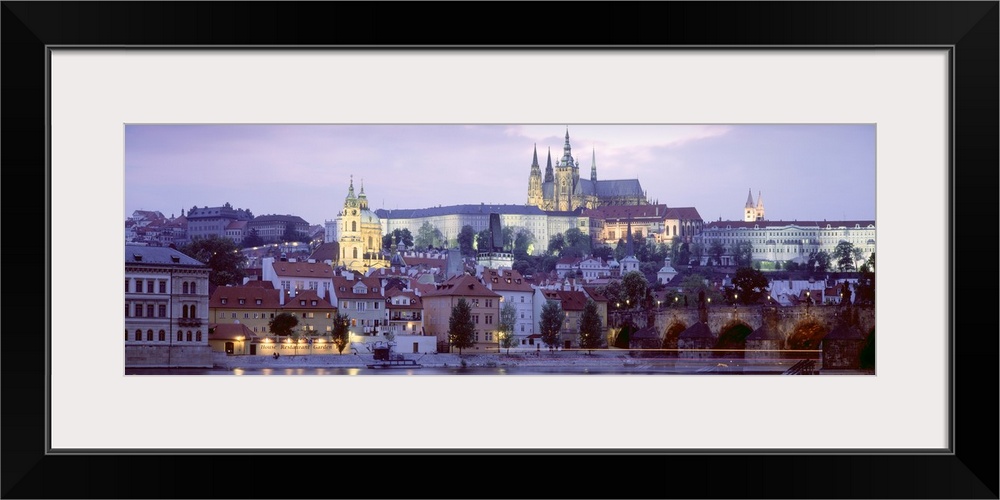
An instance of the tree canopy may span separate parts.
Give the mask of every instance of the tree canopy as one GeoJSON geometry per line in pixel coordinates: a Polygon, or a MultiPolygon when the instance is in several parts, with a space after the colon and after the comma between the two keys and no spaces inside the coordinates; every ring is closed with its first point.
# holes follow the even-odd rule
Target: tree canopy
{"type": "Polygon", "coordinates": [[[811,252],[808,261],[808,268],[817,272],[824,272],[829,270],[831,262],[830,254],[824,250],[815,252],[811,252]]]}
{"type": "Polygon", "coordinates": [[[418,233],[414,241],[416,247],[423,249],[442,246],[443,242],[443,236],[440,230],[433,226],[429,222],[425,221],[418,230],[418,233]]]}
{"type": "Polygon", "coordinates": [[[739,241],[733,245],[732,251],[734,258],[734,262],[737,267],[750,267],[753,259],[753,245],[748,241],[739,241]]]}
{"type": "Polygon", "coordinates": [[[339,353],[343,353],[343,351],[349,343],[349,318],[346,314],[336,313],[333,319],[332,342],[337,349],[339,353]]]}
{"type": "Polygon", "coordinates": [[[580,347],[589,350],[603,347],[604,341],[604,336],[602,330],[601,320],[596,303],[592,300],[588,299],[581,316],[579,337],[580,341],[580,347]]]}
{"type": "Polygon", "coordinates": [[[629,308],[630,307],[642,306],[642,302],[645,298],[649,287],[649,283],[645,276],[640,271],[631,271],[623,275],[621,280],[624,298],[629,308]]]}
{"type": "Polygon", "coordinates": [[[541,336],[541,340],[551,349],[558,346],[561,328],[566,315],[557,301],[547,300],[541,311],[539,325],[539,329],[541,336]]]}
{"type": "Polygon", "coordinates": [[[474,246],[475,244],[476,233],[471,225],[463,225],[457,237],[458,245],[462,255],[468,257],[474,257],[476,253],[474,246]]]}
{"type": "Polygon", "coordinates": [[[293,330],[299,323],[296,317],[288,313],[280,313],[268,322],[269,331],[274,334],[280,336],[286,336],[291,335],[293,330]]]}
{"type": "Polygon", "coordinates": [[[875,303],[875,253],[873,252],[865,262],[859,267],[859,277],[855,289],[855,295],[854,304],[859,305],[873,306],[875,303]]]}
{"type": "Polygon", "coordinates": [[[406,227],[401,229],[397,228],[390,233],[385,235],[383,238],[383,247],[388,248],[393,245],[402,242],[405,247],[412,247],[414,243],[412,234],[410,232],[406,227]]]}
{"type": "Polygon", "coordinates": [[[506,301],[500,311],[500,315],[498,327],[498,334],[501,347],[506,348],[508,353],[510,348],[517,346],[517,340],[514,334],[514,330],[517,317],[517,312],[516,307],[511,301],[506,301]]]}
{"type": "Polygon", "coordinates": [[[215,234],[204,238],[196,238],[188,244],[181,247],[179,251],[207,265],[211,268],[209,280],[212,289],[218,286],[233,285],[240,285],[245,274],[246,259],[231,239],[220,237],[215,234]]]}
{"type": "Polygon", "coordinates": [[[855,268],[855,248],[853,244],[847,241],[840,241],[830,255],[835,261],[839,271],[853,271],[855,268]]]}
{"type": "Polygon", "coordinates": [[[456,304],[452,309],[449,319],[449,341],[452,346],[459,349],[459,354],[462,355],[462,349],[470,347],[474,344],[475,325],[474,325],[471,313],[471,306],[464,298],[460,298],[456,304]]]}
{"type": "Polygon", "coordinates": [[[521,228],[517,230],[514,238],[513,251],[515,259],[525,259],[530,256],[531,245],[535,242],[535,238],[533,234],[529,229],[521,228]]]}
{"type": "Polygon", "coordinates": [[[725,252],[725,247],[720,240],[714,239],[709,245],[707,252],[710,257],[712,262],[716,265],[721,265],[722,261],[721,257],[725,252]]]}
{"type": "Polygon", "coordinates": [[[262,237],[260,237],[255,228],[252,228],[244,238],[241,244],[242,248],[249,248],[263,246],[265,243],[262,237]]]}
{"type": "Polygon", "coordinates": [[[550,254],[554,254],[558,255],[566,245],[565,239],[563,233],[558,233],[550,237],[547,250],[550,254]]]}
{"type": "Polygon", "coordinates": [[[734,290],[737,294],[737,301],[743,304],[752,304],[757,303],[760,299],[766,295],[769,284],[767,279],[761,271],[746,267],[738,268],[732,280],[734,290]]]}

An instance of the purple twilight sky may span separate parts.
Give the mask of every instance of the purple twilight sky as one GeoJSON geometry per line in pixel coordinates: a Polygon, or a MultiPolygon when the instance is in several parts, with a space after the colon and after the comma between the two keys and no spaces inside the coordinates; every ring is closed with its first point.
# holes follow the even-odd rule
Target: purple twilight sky
{"type": "MultiPolygon", "coordinates": [[[[342,206],[351,174],[358,190],[362,181],[372,208],[417,208],[461,204],[525,204],[533,149],[536,144],[543,174],[549,149],[555,163],[562,155],[567,124],[533,125],[127,125],[125,131],[125,218],[137,210],[156,210],[169,217],[193,206],[218,206],[228,202],[236,208],[249,208],[254,215],[292,214],[316,225],[334,217],[342,206]]],[[[740,220],[748,191],[763,195],[767,220],[875,220],[875,125],[602,125],[568,124],[572,154],[579,160],[581,177],[590,177],[592,153],[596,153],[597,179],[638,179],[651,200],[671,206],[694,206],[705,220],[740,220]]]]}

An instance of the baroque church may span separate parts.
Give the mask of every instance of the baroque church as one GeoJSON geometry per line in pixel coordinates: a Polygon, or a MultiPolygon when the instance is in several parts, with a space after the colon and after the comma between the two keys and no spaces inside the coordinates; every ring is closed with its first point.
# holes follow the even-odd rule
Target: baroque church
{"type": "Polygon", "coordinates": [[[549,151],[544,177],[539,164],[536,145],[530,170],[527,202],[528,206],[535,206],[545,211],[571,211],[581,208],[593,208],[616,205],[650,205],[638,179],[612,180],[597,180],[596,152],[592,152],[592,160],[590,178],[581,178],[579,160],[574,158],[571,151],[569,133],[567,128],[562,158],[553,166],[551,151],[549,151]]]}
{"type": "Polygon", "coordinates": [[[369,269],[388,267],[389,262],[381,252],[382,242],[382,229],[379,217],[370,210],[362,181],[360,193],[355,196],[352,176],[342,211],[338,216],[338,240],[340,252],[340,265],[349,270],[367,273],[369,269]]]}

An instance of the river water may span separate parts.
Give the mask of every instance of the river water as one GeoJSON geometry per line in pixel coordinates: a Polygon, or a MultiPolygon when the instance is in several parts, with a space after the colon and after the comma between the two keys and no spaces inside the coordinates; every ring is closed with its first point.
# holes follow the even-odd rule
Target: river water
{"type": "Polygon", "coordinates": [[[331,375],[370,375],[393,376],[422,375],[578,375],[781,375],[788,366],[787,362],[767,367],[762,366],[744,367],[735,366],[675,365],[629,367],[566,367],[514,366],[485,367],[481,366],[469,367],[432,367],[379,369],[346,367],[274,368],[215,368],[209,369],[187,368],[130,368],[125,370],[126,375],[302,375],[310,376],[331,375]]]}

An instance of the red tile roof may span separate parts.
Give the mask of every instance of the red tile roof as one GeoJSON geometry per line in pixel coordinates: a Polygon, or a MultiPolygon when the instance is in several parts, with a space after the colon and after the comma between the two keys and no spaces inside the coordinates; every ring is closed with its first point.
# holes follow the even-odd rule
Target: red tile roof
{"type": "Polygon", "coordinates": [[[587,302],[587,297],[583,292],[575,291],[557,291],[557,292],[562,310],[567,311],[582,311],[587,302]]]}
{"type": "Polygon", "coordinates": [[[316,292],[311,290],[302,290],[297,292],[295,297],[286,296],[284,306],[281,305],[281,290],[264,288],[256,286],[241,286],[237,287],[217,287],[212,294],[209,301],[209,308],[274,310],[279,309],[333,309],[332,303],[318,296],[316,292]],[[241,298],[245,303],[240,304],[241,298]],[[314,306],[312,301],[317,301],[314,306]]]}
{"type": "Polygon", "coordinates": [[[477,279],[473,276],[466,274],[465,275],[457,276],[450,279],[441,284],[437,285],[436,289],[423,294],[424,297],[445,296],[464,296],[498,297],[500,295],[490,290],[477,279]]]}
{"type": "Polygon", "coordinates": [[[339,300],[350,299],[366,299],[382,297],[381,284],[380,280],[376,278],[364,277],[359,274],[355,273],[353,280],[349,280],[344,276],[333,276],[333,287],[332,292],[339,300]],[[367,289],[367,293],[355,293],[354,288],[361,282],[367,289]]]}
{"type": "Polygon", "coordinates": [[[674,207],[669,209],[668,210],[665,219],[690,220],[702,220],[702,218],[694,207],[674,207]]]}
{"type": "Polygon", "coordinates": [[[507,269],[496,270],[490,269],[483,269],[483,280],[490,284],[494,291],[532,292],[532,287],[517,270],[507,269]]]}
{"type": "Polygon", "coordinates": [[[271,264],[276,275],[282,277],[304,277],[329,278],[333,276],[333,270],[330,265],[320,262],[312,263],[300,261],[293,262],[281,261],[276,261],[271,264]]]}
{"type": "Polygon", "coordinates": [[[401,291],[395,290],[386,297],[390,299],[401,296],[408,298],[410,303],[405,305],[399,305],[393,304],[391,301],[387,301],[389,309],[422,309],[423,307],[420,297],[416,296],[414,292],[410,291],[401,291]]]}
{"type": "Polygon", "coordinates": [[[214,329],[208,338],[211,340],[238,340],[238,337],[242,337],[242,340],[248,340],[255,335],[245,324],[223,323],[218,323],[220,324],[215,324],[214,329]]]}

